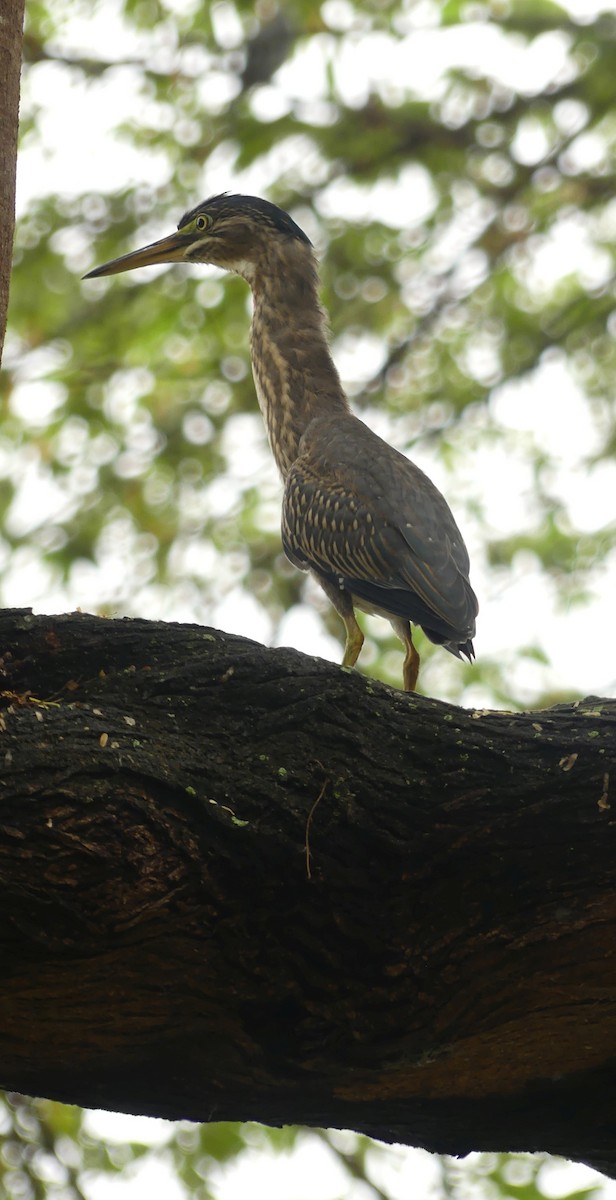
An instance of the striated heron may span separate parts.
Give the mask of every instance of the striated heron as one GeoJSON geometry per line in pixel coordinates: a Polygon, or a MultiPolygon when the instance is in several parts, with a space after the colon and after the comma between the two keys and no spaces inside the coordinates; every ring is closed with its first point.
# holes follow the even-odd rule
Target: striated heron
{"type": "Polygon", "coordinates": [[[263,199],[222,193],[207,200],[183,216],[176,233],[92,270],[85,278],[109,275],[156,263],[185,262],[212,264],[242,276],[252,289],[254,303],[251,334],[251,353],[256,390],[274,456],[284,482],[282,536],[285,553],[293,564],[312,573],[343,620],[347,634],[342,666],[354,667],[364,640],[353,609],[386,616],[405,647],[403,678],[405,690],[415,690],[420,658],[412,640],[410,622],[420,625],[429,639],[456,655],[472,659],[477,601],[469,581],[469,555],[448,504],[429,478],[405,456],[388,445],[351,412],[328,347],[325,315],[319,301],[317,263],[310,240],[287,213],[263,199]]]}

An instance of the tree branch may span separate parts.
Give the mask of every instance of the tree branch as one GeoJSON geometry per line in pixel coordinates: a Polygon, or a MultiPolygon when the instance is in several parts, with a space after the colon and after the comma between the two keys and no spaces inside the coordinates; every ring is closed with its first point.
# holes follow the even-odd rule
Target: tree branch
{"type": "Polygon", "coordinates": [[[15,197],[16,161],[19,115],[21,53],[23,32],[24,0],[8,0],[3,5],[0,21],[0,61],[2,65],[2,98],[0,102],[0,341],[0,363],[2,358],[6,326],[15,218],[15,197]]]}
{"type": "Polygon", "coordinates": [[[0,614],[4,701],[0,793],[0,946],[5,978],[0,1000],[0,1080],[13,1089],[92,1106],[200,1120],[237,1119],[339,1126],[456,1155],[474,1149],[543,1149],[609,1167],[614,1161],[616,990],[613,794],[616,744],[616,702],[593,699],[537,713],[469,712],[419,696],[410,696],[321,661],[194,626],[9,612],[0,614]]]}

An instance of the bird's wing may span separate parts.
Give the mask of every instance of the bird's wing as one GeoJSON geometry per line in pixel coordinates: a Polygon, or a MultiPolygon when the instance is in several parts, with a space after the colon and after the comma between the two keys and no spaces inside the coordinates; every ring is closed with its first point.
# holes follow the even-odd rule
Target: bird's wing
{"type": "Polygon", "coordinates": [[[299,456],[287,476],[283,504],[282,532],[286,554],[297,565],[333,579],[367,603],[431,628],[446,637],[473,637],[477,603],[468,579],[469,561],[464,542],[445,499],[421,470],[371,432],[363,423],[353,418],[342,435],[326,421],[321,429],[311,427],[303,438],[299,456]]]}

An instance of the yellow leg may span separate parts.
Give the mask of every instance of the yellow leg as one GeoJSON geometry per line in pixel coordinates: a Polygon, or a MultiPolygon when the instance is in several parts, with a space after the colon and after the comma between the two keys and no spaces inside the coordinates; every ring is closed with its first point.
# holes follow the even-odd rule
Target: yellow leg
{"type": "Polygon", "coordinates": [[[415,692],[420,663],[420,657],[413,643],[409,622],[401,618],[390,617],[390,622],[394,630],[403,643],[406,651],[403,666],[403,689],[410,692],[415,692]]]}
{"type": "Polygon", "coordinates": [[[357,661],[364,642],[364,636],[355,618],[353,611],[349,614],[343,615],[346,632],[345,648],[342,663],[342,667],[353,667],[357,661]]]}
{"type": "Polygon", "coordinates": [[[408,640],[405,639],[406,651],[403,667],[403,678],[404,690],[411,692],[415,692],[420,663],[420,656],[413,643],[409,633],[408,640]]]}
{"type": "Polygon", "coordinates": [[[317,576],[318,581],[343,621],[346,633],[344,652],[341,665],[346,668],[355,666],[364,642],[364,636],[355,618],[351,595],[343,588],[338,587],[330,581],[317,576]]]}

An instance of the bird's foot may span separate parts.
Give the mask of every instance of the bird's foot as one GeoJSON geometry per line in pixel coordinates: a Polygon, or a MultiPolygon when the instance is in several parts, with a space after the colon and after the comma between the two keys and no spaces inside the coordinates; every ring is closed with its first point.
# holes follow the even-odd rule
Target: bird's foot
{"type": "Polygon", "coordinates": [[[406,651],[403,667],[403,683],[405,691],[415,692],[420,663],[420,657],[409,635],[408,641],[405,641],[406,651]]]}
{"type": "Polygon", "coordinates": [[[364,636],[353,614],[343,616],[346,632],[346,637],[345,648],[342,663],[342,667],[351,667],[355,666],[364,642],[364,636]]]}

